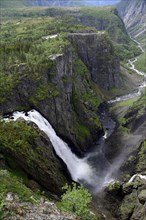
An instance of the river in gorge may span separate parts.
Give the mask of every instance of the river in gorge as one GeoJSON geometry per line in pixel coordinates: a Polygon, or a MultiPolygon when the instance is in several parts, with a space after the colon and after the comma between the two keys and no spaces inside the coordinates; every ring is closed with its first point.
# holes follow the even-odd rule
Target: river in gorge
{"type": "Polygon", "coordinates": [[[134,71],[138,74],[143,76],[144,80],[142,84],[137,88],[137,91],[130,94],[118,97],[112,100],[107,101],[106,103],[102,103],[99,107],[98,114],[104,131],[104,135],[99,139],[91,149],[91,150],[84,155],[84,158],[80,158],[73,153],[67,143],[66,143],[58,136],[53,128],[50,124],[40,113],[33,109],[26,113],[24,112],[13,112],[13,120],[16,120],[21,117],[25,119],[26,121],[30,121],[34,122],[38,126],[40,130],[44,131],[50,140],[54,148],[56,153],[63,161],[67,166],[73,180],[82,184],[88,188],[90,192],[94,194],[100,191],[107,185],[114,180],[116,171],[118,170],[117,164],[117,160],[112,164],[108,161],[105,155],[105,142],[109,139],[111,135],[115,130],[116,122],[112,119],[108,113],[108,106],[116,102],[130,99],[140,95],[146,85],[145,78],[146,80],[146,75],[143,73],[135,69],[134,63],[136,62],[137,58],[129,61],[130,69],[134,71]]]}

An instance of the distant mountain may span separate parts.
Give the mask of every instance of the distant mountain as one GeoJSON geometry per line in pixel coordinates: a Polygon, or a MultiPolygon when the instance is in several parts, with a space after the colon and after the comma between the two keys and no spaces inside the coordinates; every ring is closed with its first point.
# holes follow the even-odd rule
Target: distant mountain
{"type": "Polygon", "coordinates": [[[73,6],[75,7],[80,6],[100,6],[113,5],[117,4],[120,0],[0,0],[0,7],[14,7],[31,6],[64,6],[68,7],[73,6]]]}
{"type": "Polygon", "coordinates": [[[47,5],[52,6],[100,6],[109,5],[113,5],[119,2],[121,0],[29,0],[27,1],[30,5],[39,6],[45,6],[43,5],[49,6],[47,5]]]}
{"type": "Polygon", "coordinates": [[[130,35],[130,36],[134,38],[141,43],[143,47],[145,46],[146,48],[146,0],[122,0],[117,6],[120,16],[122,17],[128,32],[130,35]]]}

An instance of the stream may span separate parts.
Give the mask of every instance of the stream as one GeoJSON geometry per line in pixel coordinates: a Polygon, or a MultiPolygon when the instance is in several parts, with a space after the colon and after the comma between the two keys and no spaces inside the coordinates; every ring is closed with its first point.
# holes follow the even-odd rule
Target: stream
{"type": "MultiPolygon", "coordinates": [[[[136,69],[134,64],[138,59],[138,57],[136,57],[133,59],[128,60],[128,65],[130,69],[138,74],[138,75],[143,76],[143,81],[141,85],[137,88],[135,92],[122,96],[114,98],[114,99],[107,101],[108,104],[115,103],[115,102],[124,101],[135,98],[135,97],[140,96],[146,86],[146,73],[140,71],[136,69]]],[[[135,40],[134,40],[138,45],[138,46],[142,51],[143,53],[144,51],[142,47],[141,47],[140,43],[135,40]]]]}
{"type": "MultiPolygon", "coordinates": [[[[13,112],[13,120],[17,120],[18,118],[22,118],[26,120],[26,121],[30,121],[34,122],[38,126],[40,130],[44,131],[50,140],[54,148],[56,153],[63,161],[67,166],[73,180],[82,184],[87,187],[92,194],[96,194],[96,193],[101,191],[104,187],[114,180],[114,175],[116,168],[116,161],[114,164],[110,164],[110,163],[105,156],[105,142],[111,135],[114,132],[116,124],[111,118],[108,113],[108,106],[112,103],[116,102],[130,99],[140,95],[146,85],[146,82],[144,82],[138,87],[136,92],[126,95],[118,97],[114,99],[101,104],[99,108],[98,114],[104,131],[104,135],[98,140],[88,153],[85,154],[84,158],[80,158],[73,153],[67,143],[66,143],[58,136],[53,128],[47,120],[38,112],[34,109],[26,113],[24,112],[13,112]]],[[[134,64],[138,58],[136,58],[128,61],[131,70],[135,71],[138,74],[144,76],[145,81],[146,75],[141,72],[136,69],[134,64]]]]}

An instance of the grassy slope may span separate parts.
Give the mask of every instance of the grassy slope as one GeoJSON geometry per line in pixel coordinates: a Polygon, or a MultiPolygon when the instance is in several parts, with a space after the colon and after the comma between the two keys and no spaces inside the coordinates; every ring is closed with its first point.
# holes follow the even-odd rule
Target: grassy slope
{"type": "MultiPolygon", "coordinates": [[[[126,32],[123,23],[117,15],[115,8],[111,7],[94,7],[72,8],[62,8],[57,7],[53,8],[43,7],[24,7],[26,8],[13,9],[15,8],[9,9],[5,9],[1,10],[2,17],[2,21],[11,20],[15,20],[35,17],[33,18],[43,17],[41,18],[50,17],[60,17],[60,16],[65,18],[64,20],[67,24],[61,31],[65,32],[70,31],[70,32],[79,30],[81,24],[93,28],[91,29],[103,30],[107,31],[110,36],[112,41],[115,43],[115,47],[117,54],[121,60],[126,60],[140,54],[140,50],[135,43],[131,41],[126,32]],[[71,28],[72,26],[77,27],[72,29],[71,28]]],[[[62,26],[64,27],[63,23],[58,22],[57,27],[62,26]]],[[[54,27],[56,24],[54,22],[54,27]]]]}
{"type": "Polygon", "coordinates": [[[146,73],[146,52],[142,54],[141,54],[138,59],[136,63],[135,61],[135,65],[137,69],[146,73]]]}

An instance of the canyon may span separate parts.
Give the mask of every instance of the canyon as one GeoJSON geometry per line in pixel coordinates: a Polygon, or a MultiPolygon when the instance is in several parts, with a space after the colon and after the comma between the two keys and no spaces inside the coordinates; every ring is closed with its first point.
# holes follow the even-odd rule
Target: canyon
{"type": "MultiPolygon", "coordinates": [[[[99,9],[84,9],[45,8],[42,13],[47,17],[38,20],[32,15],[32,20],[34,24],[22,19],[21,9],[17,11],[19,20],[15,20],[16,12],[11,11],[11,13],[3,16],[14,16],[14,20],[11,24],[3,22],[2,31],[2,36],[8,36],[2,42],[2,50],[3,60],[2,71],[6,74],[1,74],[0,113],[2,119],[0,123],[1,130],[0,141],[0,168],[21,171],[26,177],[26,185],[32,187],[30,183],[34,181],[38,188],[44,189],[51,198],[62,195],[62,187],[67,182],[75,181],[85,185],[94,196],[93,207],[99,214],[101,219],[141,219],[145,218],[145,167],[145,127],[146,123],[145,116],[145,74],[140,70],[136,69],[135,64],[140,54],[145,52],[144,37],[138,38],[136,34],[141,33],[140,27],[134,28],[134,24],[139,25],[143,24],[145,1],[139,1],[139,10],[142,15],[139,23],[139,15],[135,16],[136,21],[127,19],[134,13],[135,9],[130,0],[125,3],[119,3],[118,9],[107,7],[99,9]],[[7,31],[10,24],[20,37],[17,39],[13,30],[7,31]],[[124,21],[130,38],[127,33],[123,22],[118,14],[118,10],[124,21]],[[11,43],[7,45],[6,39],[12,39],[11,43]],[[44,23],[48,24],[42,30],[44,23]],[[33,26],[35,32],[30,32],[33,26]],[[131,181],[131,175],[135,175],[131,181]],[[52,21],[55,25],[52,28],[52,21]],[[138,40],[140,44],[136,45],[138,40]]],[[[22,13],[29,19],[29,9],[22,13]]]]}

